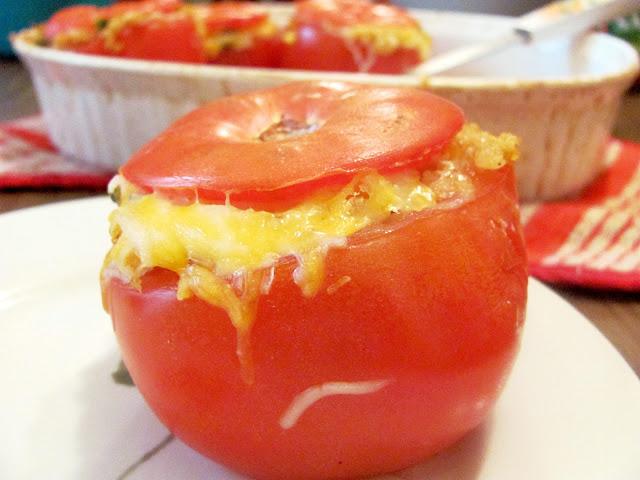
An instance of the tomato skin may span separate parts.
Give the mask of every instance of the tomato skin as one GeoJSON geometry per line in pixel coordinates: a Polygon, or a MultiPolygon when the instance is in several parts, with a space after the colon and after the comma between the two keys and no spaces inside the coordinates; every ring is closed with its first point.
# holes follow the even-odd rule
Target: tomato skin
{"type": "Polygon", "coordinates": [[[108,20],[132,13],[143,12],[149,13],[156,12],[166,14],[158,18],[153,18],[138,22],[132,22],[119,31],[116,40],[120,47],[117,51],[109,51],[108,55],[137,59],[169,61],[192,63],[202,63],[206,60],[200,38],[197,34],[195,26],[188,15],[181,15],[176,12],[184,5],[180,0],[148,0],[139,2],[133,1],[120,2],[102,9],[101,15],[108,20]]]}
{"type": "Polygon", "coordinates": [[[130,58],[195,63],[204,63],[206,58],[202,44],[192,20],[186,16],[181,18],[169,19],[154,19],[139,23],[134,23],[123,28],[118,35],[118,42],[122,45],[122,49],[117,52],[118,56],[130,58]]]}
{"type": "Polygon", "coordinates": [[[414,67],[422,61],[418,52],[414,50],[404,49],[399,49],[390,54],[374,54],[375,60],[369,64],[365,61],[366,69],[359,65],[354,56],[353,49],[355,48],[360,51],[363,57],[367,57],[366,48],[361,46],[349,48],[344,39],[339,36],[328,33],[319,25],[301,24],[295,28],[296,40],[293,44],[283,44],[282,51],[278,65],[280,68],[327,71],[364,72],[372,73],[395,74],[403,73],[414,67]]]}
{"type": "Polygon", "coordinates": [[[86,5],[78,5],[60,10],[55,14],[44,24],[43,31],[45,39],[49,42],[53,42],[57,36],[67,34],[73,32],[83,32],[88,38],[80,43],[73,43],[63,48],[80,53],[103,55],[109,54],[105,48],[103,39],[99,37],[98,28],[98,22],[102,17],[101,10],[94,6],[86,5]]]}
{"type": "Polygon", "coordinates": [[[208,63],[218,65],[270,68],[276,66],[278,57],[277,52],[280,47],[280,42],[274,38],[255,38],[250,48],[239,50],[235,50],[231,49],[221,52],[213,58],[208,58],[208,63]]]}
{"type": "Polygon", "coordinates": [[[257,318],[250,334],[256,379],[250,386],[243,382],[236,352],[236,333],[224,312],[198,299],[176,300],[176,275],[159,269],[145,275],[141,292],[115,279],[107,286],[107,302],[125,361],[137,385],[159,418],[179,437],[201,453],[256,478],[346,478],[395,470],[415,463],[440,450],[479,424],[489,412],[511,367],[519,340],[526,297],[526,264],[518,217],[512,168],[477,173],[477,198],[460,206],[436,208],[409,215],[397,224],[368,229],[353,236],[346,248],[330,250],[326,259],[326,280],[317,295],[306,299],[292,280],[293,262],[279,262],[270,292],[259,299],[257,318]],[[279,420],[295,396],[311,386],[337,381],[386,380],[390,382],[374,394],[329,396],[310,406],[291,429],[280,428],[279,420]],[[352,280],[330,295],[325,289],[345,275],[352,280]]]}
{"type": "Polygon", "coordinates": [[[58,35],[73,30],[80,30],[88,32],[96,32],[96,22],[99,17],[99,10],[97,7],[88,5],[76,5],[78,6],[69,7],[62,9],[53,15],[44,25],[44,35],[47,40],[51,41],[58,35]]]}

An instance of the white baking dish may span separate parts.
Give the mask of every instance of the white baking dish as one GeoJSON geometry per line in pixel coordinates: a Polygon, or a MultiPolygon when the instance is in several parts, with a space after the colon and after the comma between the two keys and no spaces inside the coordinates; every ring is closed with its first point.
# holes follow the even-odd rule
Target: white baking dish
{"type": "MultiPolygon", "coordinates": [[[[14,37],[13,47],[31,72],[45,119],[54,142],[66,155],[114,170],[142,145],[168,126],[172,121],[201,104],[220,96],[299,80],[328,79],[427,88],[454,101],[465,110],[467,118],[494,132],[511,131],[522,137],[523,156],[517,167],[520,195],[525,200],[558,198],[576,193],[599,173],[603,165],[603,150],[622,95],[638,72],[637,52],[625,43],[602,33],[592,33],[577,39],[561,38],[526,47],[517,46],[490,58],[472,63],[441,76],[428,78],[406,75],[378,75],[225,67],[142,61],[83,55],[34,46],[14,37]]],[[[414,14],[433,37],[435,53],[498,33],[509,28],[512,21],[509,17],[414,10],[414,14]]],[[[270,7],[282,19],[290,12],[289,7],[270,7]]]]}

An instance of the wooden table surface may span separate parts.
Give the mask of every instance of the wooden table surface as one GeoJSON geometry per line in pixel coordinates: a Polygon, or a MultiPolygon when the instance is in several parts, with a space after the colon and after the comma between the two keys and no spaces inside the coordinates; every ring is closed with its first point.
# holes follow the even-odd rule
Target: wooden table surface
{"type": "MultiPolygon", "coordinates": [[[[613,343],[640,377],[640,293],[624,293],[605,291],[596,291],[573,288],[552,288],[579,310],[613,343]]],[[[12,60],[0,60],[0,121],[36,113],[38,109],[37,102],[27,74],[21,65],[12,60]]],[[[31,191],[16,190],[0,192],[0,213],[31,206],[96,195],[96,192],[78,191],[31,191]]],[[[640,92],[625,96],[614,133],[620,137],[640,142],[640,92]]]]}

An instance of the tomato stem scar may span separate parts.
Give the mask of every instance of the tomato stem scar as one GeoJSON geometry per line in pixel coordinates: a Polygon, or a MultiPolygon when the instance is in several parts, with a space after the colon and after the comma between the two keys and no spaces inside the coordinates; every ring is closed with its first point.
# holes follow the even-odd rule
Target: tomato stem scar
{"type": "Polygon", "coordinates": [[[278,122],[271,125],[258,136],[259,140],[264,142],[284,140],[301,136],[312,133],[317,130],[320,126],[318,123],[308,123],[304,121],[284,117],[278,122]]]}

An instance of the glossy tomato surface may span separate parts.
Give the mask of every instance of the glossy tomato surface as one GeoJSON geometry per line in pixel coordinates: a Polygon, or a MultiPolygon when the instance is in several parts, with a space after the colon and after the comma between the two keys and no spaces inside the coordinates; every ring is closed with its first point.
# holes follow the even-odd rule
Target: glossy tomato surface
{"type": "Polygon", "coordinates": [[[274,37],[272,38],[254,38],[250,46],[244,49],[226,49],[215,56],[207,59],[208,63],[218,65],[250,67],[263,67],[267,68],[276,66],[277,62],[277,53],[280,47],[280,43],[278,39],[274,37]]]}
{"type": "Polygon", "coordinates": [[[96,54],[105,54],[104,44],[103,40],[99,37],[99,24],[101,17],[100,9],[94,6],[84,5],[79,5],[60,10],[49,19],[43,26],[43,35],[47,42],[55,44],[56,38],[67,35],[75,35],[76,39],[63,48],[71,50],[81,53],[96,54]]]}
{"type": "Polygon", "coordinates": [[[124,358],[138,387],[157,415],[174,433],[198,451],[254,478],[346,478],[396,470],[417,462],[452,443],[482,421],[490,410],[511,368],[523,320],[526,291],[525,256],[519,229],[512,171],[506,168],[477,176],[478,198],[461,206],[444,206],[409,215],[394,223],[361,232],[352,237],[347,248],[330,250],[326,260],[326,278],[320,291],[311,298],[304,297],[292,279],[294,262],[279,262],[270,292],[259,299],[257,317],[250,336],[255,375],[253,384],[244,383],[236,351],[236,332],[225,312],[198,299],[176,300],[176,275],[158,268],[144,276],[142,292],[113,279],[107,290],[108,305],[124,358]],[[309,406],[289,429],[280,424],[298,394],[331,382],[383,382],[385,386],[370,394],[328,396],[309,406]]]}
{"type": "Polygon", "coordinates": [[[151,60],[158,60],[193,63],[204,63],[206,59],[201,40],[197,33],[195,25],[190,17],[185,15],[174,17],[169,17],[153,19],[128,25],[119,32],[117,39],[121,46],[117,53],[121,57],[151,60]]]}
{"type": "Polygon", "coordinates": [[[374,4],[364,0],[309,0],[298,3],[289,29],[293,34],[292,40],[283,44],[279,65],[283,68],[330,71],[343,71],[379,73],[404,73],[420,63],[422,59],[417,49],[399,48],[392,52],[382,54],[374,51],[371,43],[349,40],[340,32],[345,28],[361,25],[375,27],[389,26],[409,28],[417,28],[418,24],[403,9],[394,6],[374,4]]]}
{"type": "Polygon", "coordinates": [[[124,22],[124,26],[117,31],[114,41],[118,48],[106,53],[113,55],[129,58],[152,60],[159,60],[192,63],[204,63],[206,59],[202,43],[192,19],[187,13],[178,11],[184,6],[180,0],[147,0],[142,2],[129,1],[116,3],[101,10],[100,15],[108,22],[124,22]]]}
{"type": "Polygon", "coordinates": [[[69,7],[62,9],[52,16],[44,25],[44,34],[47,39],[51,40],[57,35],[68,32],[72,30],[80,30],[90,32],[96,31],[96,22],[99,17],[99,10],[96,6],[80,5],[79,6],[69,7]]]}

